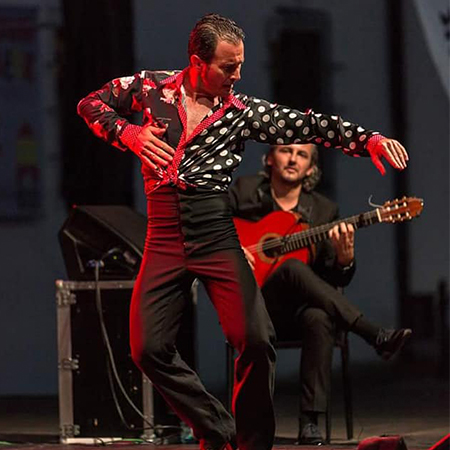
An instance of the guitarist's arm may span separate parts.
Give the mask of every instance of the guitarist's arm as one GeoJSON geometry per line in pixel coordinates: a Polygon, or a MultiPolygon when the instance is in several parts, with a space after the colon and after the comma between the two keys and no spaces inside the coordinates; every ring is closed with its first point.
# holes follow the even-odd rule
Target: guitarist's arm
{"type": "Polygon", "coordinates": [[[242,176],[238,178],[229,190],[230,207],[232,216],[255,222],[263,218],[264,216],[273,211],[273,207],[265,208],[262,203],[262,190],[269,190],[269,182],[267,177],[260,174],[256,175],[242,176]]]}
{"type": "Polygon", "coordinates": [[[255,270],[255,257],[248,251],[246,247],[242,247],[242,249],[244,252],[244,254],[252,270],[255,270]]]}

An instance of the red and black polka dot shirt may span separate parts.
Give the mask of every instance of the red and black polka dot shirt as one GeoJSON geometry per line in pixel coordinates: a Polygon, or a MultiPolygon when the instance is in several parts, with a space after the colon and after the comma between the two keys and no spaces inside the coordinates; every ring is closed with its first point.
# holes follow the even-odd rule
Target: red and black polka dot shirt
{"type": "Polygon", "coordinates": [[[371,146],[382,137],[379,133],[345,120],[341,116],[316,113],[311,110],[303,112],[240,93],[233,94],[219,102],[202,121],[187,140],[186,131],[186,113],[184,108],[182,82],[185,71],[143,71],[132,76],[115,79],[81,100],[78,106],[78,112],[84,119],[94,134],[122,150],[126,150],[139,133],[141,126],[130,123],[125,117],[137,112],[143,111],[142,125],[161,122],[169,125],[164,139],[176,150],[173,162],[166,168],[155,171],[143,166],[146,194],[159,186],[172,183],[182,188],[189,186],[218,191],[226,191],[230,185],[232,173],[238,166],[242,159],[245,141],[249,139],[268,144],[314,143],[340,149],[346,154],[352,156],[368,156],[367,145],[370,139],[371,146]]]}

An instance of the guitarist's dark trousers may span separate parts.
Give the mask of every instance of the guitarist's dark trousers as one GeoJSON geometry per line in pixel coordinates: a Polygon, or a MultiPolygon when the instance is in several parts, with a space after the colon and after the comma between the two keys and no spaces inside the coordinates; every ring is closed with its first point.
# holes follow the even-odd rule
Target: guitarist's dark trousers
{"type": "Polygon", "coordinates": [[[171,407],[194,431],[196,437],[208,442],[212,448],[219,448],[226,442],[234,440],[241,450],[268,450],[272,448],[275,429],[275,422],[272,402],[274,378],[275,352],[272,344],[275,333],[262,296],[239,243],[232,221],[227,194],[179,190],[166,186],[151,193],[148,199],[148,231],[144,255],[139,275],[134,288],[130,314],[130,335],[133,360],[149,378],[171,407]],[[226,339],[238,352],[235,368],[235,383],[233,401],[234,419],[218,400],[208,393],[197,375],[181,358],[175,346],[176,335],[194,277],[202,281],[217,312],[226,339]]]}
{"type": "Polygon", "coordinates": [[[362,314],[356,307],[351,304],[343,294],[321,278],[307,265],[297,259],[288,259],[271,275],[262,287],[263,295],[266,301],[266,305],[278,334],[278,340],[303,338],[305,343],[302,347],[301,376],[302,381],[301,386],[300,406],[302,411],[309,411],[326,412],[327,393],[330,388],[330,377],[332,357],[336,328],[337,327],[348,331],[362,314]]]}

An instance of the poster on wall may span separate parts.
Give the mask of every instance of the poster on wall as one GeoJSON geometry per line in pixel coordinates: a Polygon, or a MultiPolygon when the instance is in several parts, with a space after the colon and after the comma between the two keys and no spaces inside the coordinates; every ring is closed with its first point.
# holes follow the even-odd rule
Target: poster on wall
{"type": "Polygon", "coordinates": [[[38,216],[42,201],[41,157],[40,144],[41,120],[42,112],[40,106],[38,64],[38,8],[0,7],[0,202],[0,219],[11,219],[32,218],[38,216]]]}

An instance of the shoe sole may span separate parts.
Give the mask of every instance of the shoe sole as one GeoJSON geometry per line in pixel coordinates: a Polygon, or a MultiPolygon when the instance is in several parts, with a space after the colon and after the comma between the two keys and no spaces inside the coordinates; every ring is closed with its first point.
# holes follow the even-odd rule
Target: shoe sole
{"type": "Polygon", "coordinates": [[[312,446],[320,446],[325,445],[325,441],[321,440],[297,440],[295,443],[295,445],[303,446],[307,445],[312,446]]]}

